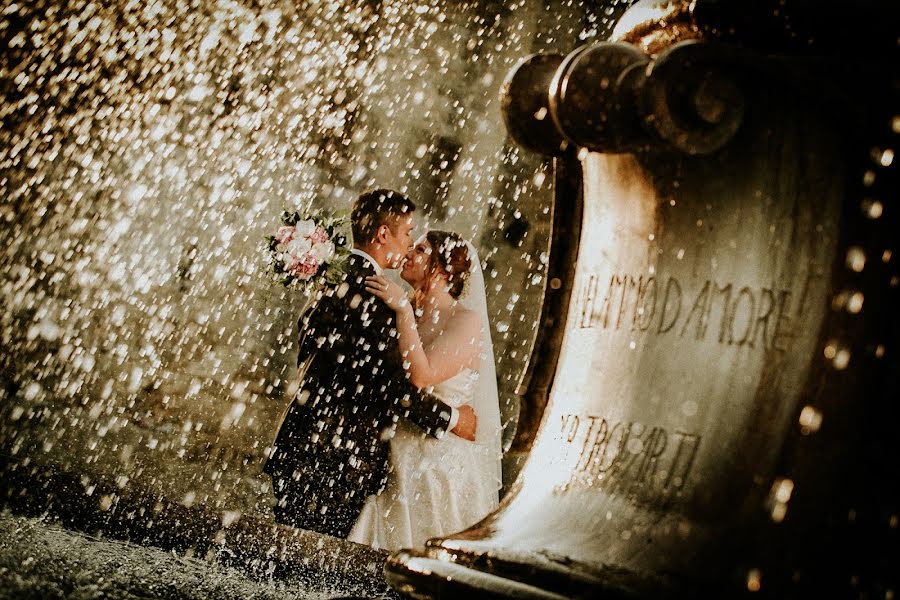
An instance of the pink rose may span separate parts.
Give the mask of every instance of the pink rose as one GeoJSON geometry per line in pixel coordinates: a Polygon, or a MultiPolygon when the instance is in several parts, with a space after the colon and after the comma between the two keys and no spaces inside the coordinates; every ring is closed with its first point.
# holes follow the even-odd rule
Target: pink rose
{"type": "Polygon", "coordinates": [[[317,244],[325,242],[329,240],[329,237],[326,230],[321,227],[316,227],[312,234],[308,235],[307,237],[313,244],[317,244]]]}
{"type": "Polygon", "coordinates": [[[314,276],[318,271],[321,264],[308,254],[301,257],[288,267],[289,274],[302,280],[307,280],[314,276]]]}
{"type": "Polygon", "coordinates": [[[275,239],[278,244],[285,244],[291,241],[295,232],[295,228],[291,226],[281,226],[275,235],[275,239]]]}

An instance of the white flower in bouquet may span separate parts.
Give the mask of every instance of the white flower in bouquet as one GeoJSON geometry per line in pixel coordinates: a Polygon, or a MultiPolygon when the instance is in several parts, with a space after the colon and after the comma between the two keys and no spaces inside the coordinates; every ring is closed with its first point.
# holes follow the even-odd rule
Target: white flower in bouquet
{"type": "Polygon", "coordinates": [[[286,270],[290,269],[297,260],[295,257],[288,252],[283,252],[279,254],[276,254],[275,259],[283,264],[286,270]]]}
{"type": "Polygon", "coordinates": [[[329,261],[333,257],[335,250],[334,244],[330,241],[314,244],[311,251],[311,253],[316,262],[321,263],[329,261]]]}
{"type": "Polygon", "coordinates": [[[296,223],[294,227],[295,231],[294,236],[295,238],[299,237],[303,237],[311,235],[316,229],[316,224],[314,220],[309,219],[307,220],[301,220],[296,223]]]}
{"type": "Polygon", "coordinates": [[[296,237],[287,244],[286,251],[294,257],[299,259],[303,255],[310,251],[312,247],[312,243],[304,237],[296,237]]]}

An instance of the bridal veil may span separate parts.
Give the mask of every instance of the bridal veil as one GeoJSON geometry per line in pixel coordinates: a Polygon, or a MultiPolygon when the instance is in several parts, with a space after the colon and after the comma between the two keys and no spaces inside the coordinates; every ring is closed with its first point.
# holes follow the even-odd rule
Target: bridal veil
{"type": "Polygon", "coordinates": [[[466,244],[471,263],[470,276],[460,301],[463,306],[477,314],[482,324],[482,336],[478,371],[479,375],[476,381],[471,404],[477,416],[477,423],[475,444],[481,447],[481,452],[477,453],[483,464],[479,465],[489,477],[494,478],[497,490],[502,485],[502,443],[501,439],[502,429],[500,414],[495,360],[487,308],[485,280],[481,263],[474,245],[466,240],[466,244]]]}

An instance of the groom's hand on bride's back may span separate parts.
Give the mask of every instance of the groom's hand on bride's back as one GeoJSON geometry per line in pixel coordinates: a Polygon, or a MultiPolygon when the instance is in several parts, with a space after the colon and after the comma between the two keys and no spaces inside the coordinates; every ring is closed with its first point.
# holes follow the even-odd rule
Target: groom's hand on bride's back
{"type": "Polygon", "coordinates": [[[459,417],[456,425],[450,432],[462,438],[471,441],[475,441],[475,436],[477,424],[477,417],[472,407],[468,405],[462,405],[458,407],[459,417]]]}

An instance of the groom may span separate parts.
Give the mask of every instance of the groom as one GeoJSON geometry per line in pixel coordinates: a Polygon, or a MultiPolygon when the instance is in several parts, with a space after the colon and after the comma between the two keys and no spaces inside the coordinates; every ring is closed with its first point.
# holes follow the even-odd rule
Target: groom
{"type": "Polygon", "coordinates": [[[406,378],[394,325],[396,314],[381,301],[365,291],[365,277],[399,267],[412,245],[414,203],[397,191],[380,189],[362,194],[354,203],[351,217],[354,246],[346,268],[343,283],[326,287],[323,296],[306,311],[299,322],[299,348],[300,388],[284,420],[264,470],[272,476],[274,493],[278,501],[274,510],[277,522],[342,538],[346,538],[361,511],[368,495],[380,492],[387,479],[389,442],[396,420],[404,417],[435,438],[449,431],[467,439],[475,439],[476,416],[469,406],[453,409],[431,395],[419,391],[406,378]]]}

